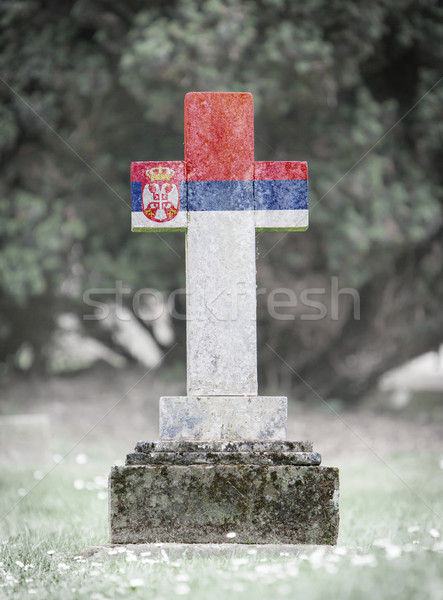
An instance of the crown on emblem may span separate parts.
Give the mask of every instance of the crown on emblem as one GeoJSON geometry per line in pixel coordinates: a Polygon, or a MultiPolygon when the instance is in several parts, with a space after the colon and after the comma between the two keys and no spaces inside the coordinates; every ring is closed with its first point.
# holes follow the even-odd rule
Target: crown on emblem
{"type": "Polygon", "coordinates": [[[168,180],[172,178],[174,174],[174,170],[167,168],[163,168],[161,164],[158,166],[146,171],[147,177],[152,180],[168,180]]]}

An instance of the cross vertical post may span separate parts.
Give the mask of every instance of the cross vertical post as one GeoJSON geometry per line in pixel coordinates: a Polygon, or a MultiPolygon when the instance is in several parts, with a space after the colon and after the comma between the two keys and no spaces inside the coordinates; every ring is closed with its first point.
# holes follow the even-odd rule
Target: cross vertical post
{"type": "Polygon", "coordinates": [[[201,94],[187,94],[185,102],[185,158],[187,174],[188,222],[186,249],[187,321],[187,387],[189,396],[257,396],[257,388],[255,234],[253,185],[254,163],[253,107],[251,94],[201,94]]]}

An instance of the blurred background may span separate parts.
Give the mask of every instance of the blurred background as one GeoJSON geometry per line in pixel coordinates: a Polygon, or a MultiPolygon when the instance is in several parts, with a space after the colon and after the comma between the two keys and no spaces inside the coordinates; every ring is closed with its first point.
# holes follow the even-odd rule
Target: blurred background
{"type": "Polygon", "coordinates": [[[183,99],[187,91],[248,91],[254,93],[256,160],[308,160],[310,179],[310,229],[304,233],[257,233],[258,302],[259,376],[261,393],[285,393],[302,404],[322,399],[344,408],[369,400],[375,408],[405,409],[415,397],[440,411],[443,395],[443,361],[438,351],[443,339],[443,84],[438,85],[443,65],[443,8],[434,0],[334,1],[252,0],[64,1],[23,0],[1,2],[0,134],[1,170],[0,219],[0,413],[35,412],[36,402],[53,402],[53,414],[65,415],[66,403],[79,407],[72,419],[93,423],[86,410],[103,397],[145,403],[147,395],[185,392],[185,346],[184,295],[176,291],[184,286],[184,234],[131,234],[129,162],[139,160],[183,160],[183,99]],[[297,298],[278,308],[278,319],[269,312],[269,293],[281,287],[291,290],[297,298]],[[157,291],[145,297],[142,309],[134,310],[134,297],[143,287],[157,291]],[[136,393],[127,391],[143,376],[136,393]],[[311,301],[300,301],[307,289],[311,301]]]}

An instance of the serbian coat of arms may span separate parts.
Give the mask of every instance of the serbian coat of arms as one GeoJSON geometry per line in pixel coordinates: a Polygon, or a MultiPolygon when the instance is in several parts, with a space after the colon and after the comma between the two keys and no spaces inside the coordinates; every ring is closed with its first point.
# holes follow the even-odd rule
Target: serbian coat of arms
{"type": "Polygon", "coordinates": [[[155,223],[164,223],[173,220],[179,212],[180,208],[180,185],[184,179],[184,167],[183,162],[167,162],[166,164],[149,162],[142,162],[132,163],[131,181],[139,184],[139,188],[141,209],[146,218],[155,223]]]}

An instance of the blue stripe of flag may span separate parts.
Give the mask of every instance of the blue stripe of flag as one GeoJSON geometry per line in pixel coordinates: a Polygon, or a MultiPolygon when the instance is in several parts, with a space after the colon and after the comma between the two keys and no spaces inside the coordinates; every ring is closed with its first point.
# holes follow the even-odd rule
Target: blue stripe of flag
{"type": "MultiPolygon", "coordinates": [[[[215,181],[187,182],[188,208],[186,204],[186,182],[180,182],[180,210],[201,211],[219,211],[254,210],[254,194],[255,196],[255,210],[297,210],[308,209],[308,180],[261,180],[257,181],[215,181]]],[[[132,182],[132,212],[142,212],[142,187],[141,182],[132,182]]]]}
{"type": "Polygon", "coordinates": [[[142,193],[141,182],[131,182],[131,198],[132,212],[142,212],[142,206],[141,195],[142,193]]]}
{"type": "Polygon", "coordinates": [[[254,182],[255,202],[255,210],[297,210],[308,209],[308,184],[307,180],[260,180],[254,182]]]}
{"type": "Polygon", "coordinates": [[[254,206],[253,191],[253,181],[200,181],[196,182],[188,182],[188,211],[223,211],[253,210],[254,206]]]}

